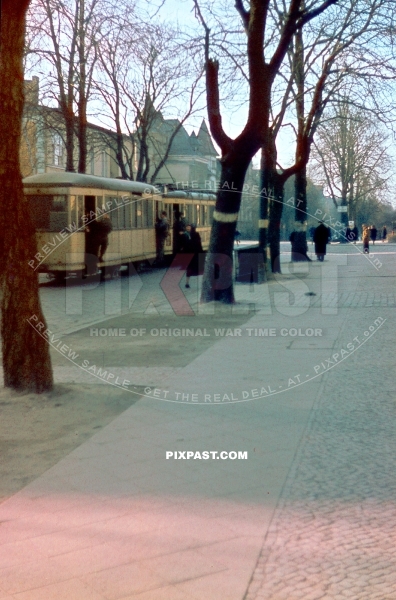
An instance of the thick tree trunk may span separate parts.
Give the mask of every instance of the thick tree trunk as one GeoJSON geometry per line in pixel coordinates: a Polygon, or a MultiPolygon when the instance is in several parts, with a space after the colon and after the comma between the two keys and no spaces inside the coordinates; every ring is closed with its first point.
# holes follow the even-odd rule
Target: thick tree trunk
{"type": "Polygon", "coordinates": [[[3,236],[0,251],[1,317],[0,327],[2,340],[4,379],[5,386],[20,390],[26,390],[40,393],[51,389],[53,384],[48,342],[27,321],[45,323],[40,306],[37,275],[27,263],[36,255],[35,233],[30,217],[28,204],[24,198],[19,163],[19,152],[23,103],[23,75],[22,60],[24,44],[25,18],[28,1],[3,0],[1,7],[0,56],[0,133],[2,142],[0,146],[0,228],[3,236]]]}
{"type": "Polygon", "coordinates": [[[294,234],[292,244],[292,260],[296,262],[310,261],[307,252],[306,227],[307,225],[307,198],[306,191],[307,185],[306,170],[307,158],[305,148],[305,130],[304,85],[305,81],[304,66],[304,48],[302,30],[300,29],[296,32],[295,39],[294,74],[297,87],[296,108],[298,122],[297,131],[296,158],[296,165],[305,155],[306,159],[305,163],[295,174],[295,217],[294,234]]]}
{"type": "Polygon", "coordinates": [[[223,162],[213,221],[209,248],[205,263],[201,301],[208,302],[215,300],[230,304],[235,302],[233,287],[233,256],[234,238],[241,199],[244,180],[249,163],[241,160],[237,152],[233,152],[231,156],[223,162]]]}
{"type": "Polygon", "coordinates": [[[296,262],[311,261],[307,254],[307,241],[306,237],[307,217],[307,195],[306,191],[307,187],[306,166],[304,165],[301,169],[296,172],[294,186],[295,184],[295,213],[294,238],[292,244],[292,260],[296,262]]]}
{"type": "Polygon", "coordinates": [[[66,139],[66,163],[65,170],[68,172],[75,172],[74,163],[74,119],[75,119],[72,106],[67,106],[61,110],[65,119],[66,139]]]}
{"type": "Polygon", "coordinates": [[[266,273],[268,268],[267,259],[268,228],[269,223],[268,219],[269,203],[269,197],[272,192],[270,169],[267,168],[268,163],[268,159],[266,156],[265,148],[263,146],[261,154],[261,162],[260,185],[261,192],[260,193],[259,232],[259,248],[263,255],[265,269],[266,273]]]}
{"type": "Polygon", "coordinates": [[[272,182],[273,198],[270,202],[270,215],[269,222],[268,239],[270,251],[271,263],[271,269],[273,273],[281,273],[280,256],[280,240],[281,220],[283,211],[284,193],[284,185],[283,180],[278,173],[273,172],[272,177],[272,182]]]}
{"type": "Polygon", "coordinates": [[[78,111],[78,132],[79,150],[78,173],[86,173],[87,159],[87,108],[86,85],[86,72],[85,39],[85,0],[80,0],[78,23],[78,41],[79,63],[79,88],[78,111]]]}
{"type": "Polygon", "coordinates": [[[86,115],[87,103],[85,95],[79,100],[78,128],[79,155],[78,170],[79,173],[86,173],[87,161],[87,117],[86,115]]]}

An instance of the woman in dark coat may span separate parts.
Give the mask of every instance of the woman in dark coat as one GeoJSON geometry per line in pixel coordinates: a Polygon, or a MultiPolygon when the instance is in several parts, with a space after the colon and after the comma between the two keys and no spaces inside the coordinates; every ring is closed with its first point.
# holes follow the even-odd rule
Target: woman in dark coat
{"type": "Polygon", "coordinates": [[[330,232],[328,228],[321,221],[319,225],[315,230],[314,234],[315,252],[317,256],[317,260],[323,261],[326,253],[326,246],[329,240],[330,236],[330,232]]]}
{"type": "Polygon", "coordinates": [[[196,276],[200,275],[200,254],[202,257],[203,251],[200,234],[196,231],[196,227],[192,224],[186,226],[186,233],[183,237],[182,246],[182,253],[194,254],[187,268],[186,275],[186,281],[185,288],[190,288],[189,282],[191,276],[196,276]]]}

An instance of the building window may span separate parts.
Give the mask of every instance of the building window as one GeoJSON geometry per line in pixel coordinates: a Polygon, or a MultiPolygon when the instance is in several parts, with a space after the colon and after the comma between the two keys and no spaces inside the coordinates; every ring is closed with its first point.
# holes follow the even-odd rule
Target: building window
{"type": "Polygon", "coordinates": [[[102,171],[101,175],[104,177],[107,176],[107,170],[106,172],[107,162],[107,156],[105,151],[102,151],[102,156],[101,154],[102,160],[102,171]]]}
{"type": "Polygon", "coordinates": [[[57,133],[56,132],[53,136],[53,164],[56,166],[63,166],[63,141],[61,136],[57,133]]]}
{"type": "Polygon", "coordinates": [[[92,147],[89,152],[89,157],[90,171],[93,176],[95,173],[95,155],[94,150],[92,147]]]}

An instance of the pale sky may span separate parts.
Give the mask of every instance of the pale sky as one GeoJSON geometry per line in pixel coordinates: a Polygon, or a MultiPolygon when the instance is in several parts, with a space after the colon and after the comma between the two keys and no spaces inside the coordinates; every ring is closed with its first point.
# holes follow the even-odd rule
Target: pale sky
{"type": "MultiPolygon", "coordinates": [[[[190,26],[198,31],[201,27],[194,15],[193,4],[193,0],[166,0],[164,5],[159,14],[166,19],[171,19],[176,21],[182,25],[186,25],[190,26]]],[[[241,132],[245,125],[247,115],[246,110],[242,108],[235,112],[227,111],[223,104],[222,109],[223,127],[228,135],[235,137],[241,132]]],[[[277,144],[280,162],[285,167],[289,165],[293,161],[294,153],[293,137],[289,131],[285,131],[283,135],[279,135],[277,144]]],[[[255,168],[259,166],[259,156],[254,159],[255,168]]],[[[207,114],[205,110],[201,115],[207,122],[207,114]]],[[[193,128],[197,128],[194,122],[193,128]]]]}

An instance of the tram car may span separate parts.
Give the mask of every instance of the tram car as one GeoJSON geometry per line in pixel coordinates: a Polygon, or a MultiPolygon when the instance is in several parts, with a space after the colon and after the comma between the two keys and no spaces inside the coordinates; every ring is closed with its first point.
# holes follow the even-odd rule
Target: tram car
{"type": "Polygon", "coordinates": [[[187,222],[196,224],[201,237],[204,250],[208,247],[215,200],[215,194],[184,191],[162,191],[150,184],[67,172],[32,175],[23,180],[24,190],[36,230],[38,254],[28,264],[38,272],[50,274],[60,281],[73,272],[87,274],[87,267],[89,222],[106,213],[111,218],[112,230],[108,237],[109,244],[103,259],[96,264],[102,274],[109,273],[113,276],[119,273],[121,267],[142,263],[156,257],[155,222],[163,210],[167,213],[170,226],[170,234],[166,242],[165,255],[171,256],[173,247],[173,225],[176,213],[184,213],[187,222]]]}

